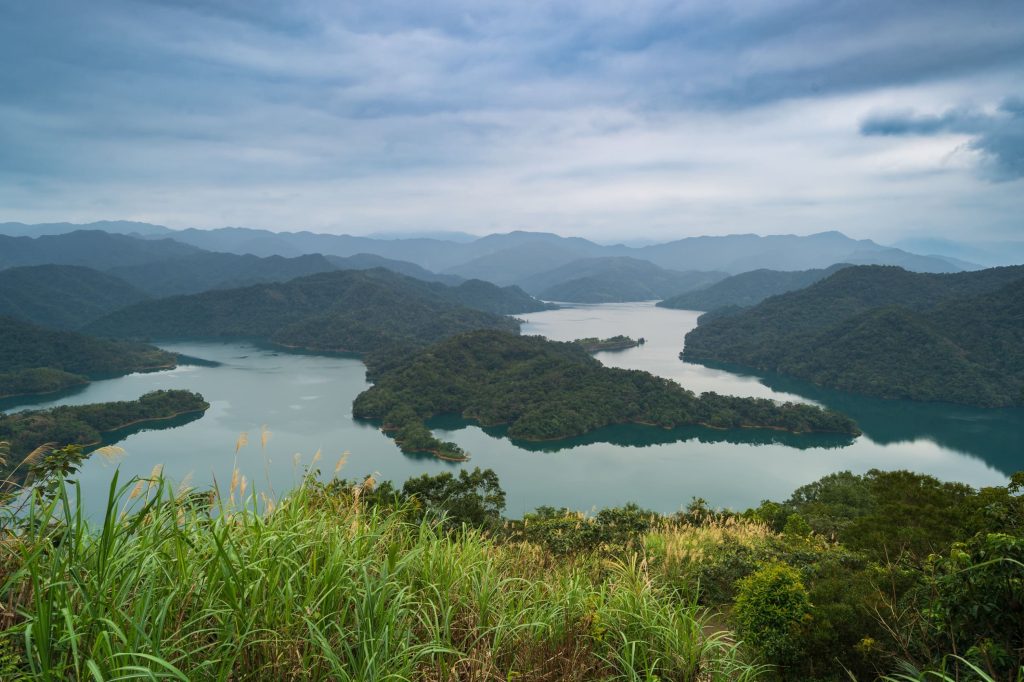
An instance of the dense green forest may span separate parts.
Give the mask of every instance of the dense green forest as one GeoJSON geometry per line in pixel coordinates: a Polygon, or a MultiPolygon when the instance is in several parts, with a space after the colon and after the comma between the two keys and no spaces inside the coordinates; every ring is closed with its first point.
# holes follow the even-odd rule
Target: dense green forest
{"type": "Polygon", "coordinates": [[[0,679],[77,679],[86,667],[96,679],[117,679],[140,674],[195,680],[327,679],[446,681],[473,679],[761,682],[869,682],[1010,682],[1024,672],[1024,472],[1002,485],[977,489],[905,471],[832,474],[798,489],[785,502],[766,501],[744,512],[716,509],[699,497],[669,516],[633,504],[586,513],[543,506],[519,519],[504,519],[505,495],[494,471],[476,469],[415,477],[400,484],[308,474],[297,489],[279,500],[232,482],[230,489],[192,491],[155,477],[112,482],[106,513],[94,524],[73,505],[75,487],[61,484],[86,456],[79,447],[55,450],[35,467],[25,494],[0,498],[0,513],[0,602],[11,606],[0,612],[0,679]]]}
{"type": "Polygon", "coordinates": [[[499,287],[489,282],[477,279],[471,279],[456,285],[448,286],[436,282],[432,287],[433,291],[448,300],[470,308],[499,315],[530,313],[557,308],[557,306],[543,302],[531,296],[517,286],[499,287]]]}
{"type": "Polygon", "coordinates": [[[200,394],[182,390],[160,390],[147,393],[136,400],[61,406],[43,410],[29,410],[0,414],[0,441],[8,446],[8,456],[0,475],[0,479],[7,479],[13,470],[16,478],[29,473],[21,464],[27,455],[46,443],[59,447],[70,445],[90,446],[100,443],[103,435],[137,424],[149,421],[162,420],[189,413],[205,411],[209,405],[200,394]]]}
{"type": "Polygon", "coordinates": [[[146,294],[121,279],[85,267],[68,265],[39,265],[0,270],[0,316],[15,317],[51,328],[76,329],[91,321],[120,308],[139,302],[147,298],[146,294]]]}
{"type": "Polygon", "coordinates": [[[752,308],[704,319],[686,338],[683,356],[688,360],[733,363],[805,379],[824,386],[885,397],[952,402],[982,406],[1024,405],[1024,266],[942,275],[910,273],[894,267],[864,266],[847,268],[808,288],[771,298],[752,308]]]}
{"type": "Polygon", "coordinates": [[[145,344],[103,339],[72,332],[51,330],[9,317],[0,317],[0,397],[7,396],[50,392],[86,383],[88,379],[172,367],[176,364],[176,355],[145,344]]]}
{"type": "Polygon", "coordinates": [[[824,269],[815,269],[799,271],[781,271],[765,269],[754,270],[729,277],[705,287],[667,298],[659,302],[658,306],[668,308],[707,311],[734,306],[743,307],[755,305],[772,296],[804,288],[829,276],[848,265],[838,264],[824,269]]]}
{"type": "Polygon", "coordinates": [[[595,337],[588,337],[574,340],[573,343],[577,344],[590,353],[613,350],[621,350],[635,347],[645,344],[645,338],[634,339],[628,336],[620,335],[611,337],[602,339],[595,337]]]}
{"type": "Polygon", "coordinates": [[[854,423],[842,415],[803,404],[778,404],[769,400],[732,397],[709,393],[698,396],[673,382],[641,371],[605,367],[578,344],[549,341],[541,337],[522,337],[495,331],[476,331],[447,339],[377,375],[375,385],[358,396],[353,407],[355,417],[380,420],[406,451],[437,451],[456,458],[460,453],[436,443],[422,422],[433,415],[457,413],[486,425],[508,424],[509,437],[527,440],[557,439],[584,433],[610,424],[634,422],[666,427],[696,423],[717,428],[771,428],[797,432],[830,432],[857,434],[854,423]]]}
{"type": "MultiPolygon", "coordinates": [[[[240,337],[262,339],[286,346],[310,350],[363,352],[387,350],[398,346],[411,347],[421,346],[456,333],[482,327],[518,331],[517,321],[460,305],[447,287],[416,280],[381,269],[361,271],[340,271],[318,274],[281,283],[267,283],[244,288],[214,291],[147,302],[118,311],[90,325],[88,329],[99,334],[127,337],[163,338],[240,337]]],[[[505,298],[506,292],[492,285],[488,290],[497,301],[505,298]]]]}

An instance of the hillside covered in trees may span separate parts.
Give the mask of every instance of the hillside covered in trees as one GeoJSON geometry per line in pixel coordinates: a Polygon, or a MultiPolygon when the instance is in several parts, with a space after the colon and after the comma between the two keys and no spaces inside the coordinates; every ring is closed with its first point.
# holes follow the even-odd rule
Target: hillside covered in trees
{"type": "Polygon", "coordinates": [[[771,298],[750,309],[705,320],[687,335],[683,355],[686,360],[732,363],[801,378],[828,387],[891,398],[953,402],[983,406],[1024,405],[1024,267],[1018,266],[944,275],[910,273],[894,267],[849,267],[806,289],[771,298]]]}
{"type": "Polygon", "coordinates": [[[831,275],[847,265],[837,264],[828,268],[797,271],[782,271],[763,269],[754,270],[729,277],[705,287],[667,298],[659,302],[657,306],[678,309],[707,311],[734,306],[743,307],[755,305],[772,296],[804,288],[831,275]]]}
{"type": "MultiPolygon", "coordinates": [[[[98,334],[139,338],[254,338],[304,350],[366,353],[398,346],[422,346],[460,332],[483,328],[518,331],[518,323],[512,319],[464,306],[450,288],[413,279],[381,269],[361,271],[339,271],[318,274],[281,283],[269,283],[234,289],[213,291],[146,302],[116,312],[87,327],[98,334]]],[[[508,294],[494,285],[487,285],[485,294],[475,289],[471,292],[478,304],[499,305],[508,294]]]]}
{"type": "Polygon", "coordinates": [[[51,328],[76,329],[95,319],[118,309],[148,299],[146,293],[118,278],[86,267],[69,265],[40,265],[18,267],[0,270],[0,316],[15,317],[51,328]]]}
{"type": "MultiPolygon", "coordinates": [[[[29,453],[47,443],[59,448],[68,445],[90,446],[99,444],[105,434],[147,422],[164,420],[190,413],[205,411],[210,406],[200,394],[184,390],[160,390],[147,393],[136,400],[76,405],[65,405],[43,410],[29,410],[0,415],[0,441],[6,444],[10,456],[6,466],[0,465],[0,479],[5,479],[23,460],[29,453]]],[[[20,469],[18,476],[23,476],[28,472],[20,469]]]]}
{"type": "Polygon", "coordinates": [[[435,441],[422,421],[437,414],[455,413],[487,425],[507,424],[510,438],[529,440],[552,440],[582,434],[612,423],[639,423],[668,428],[692,423],[717,428],[767,428],[798,432],[828,432],[858,434],[855,424],[845,416],[804,404],[778,404],[770,400],[732,397],[708,393],[698,396],[674,382],[640,371],[605,367],[578,344],[554,342],[538,337],[522,337],[495,331],[479,331],[456,336],[435,345],[377,375],[375,385],[358,396],[353,407],[355,417],[380,420],[406,451],[436,451],[452,457],[462,454],[435,441]]]}
{"type": "Polygon", "coordinates": [[[91,379],[172,367],[178,362],[175,355],[146,344],[97,338],[73,332],[51,330],[9,317],[0,317],[0,397],[51,392],[87,383],[91,379]]]}
{"type": "Polygon", "coordinates": [[[728,275],[723,272],[692,270],[684,272],[662,268],[648,261],[627,257],[604,257],[577,260],[554,269],[531,276],[521,281],[521,285],[531,293],[545,300],[586,303],[599,303],[650,300],[660,299],[714,283],[728,275]]]}

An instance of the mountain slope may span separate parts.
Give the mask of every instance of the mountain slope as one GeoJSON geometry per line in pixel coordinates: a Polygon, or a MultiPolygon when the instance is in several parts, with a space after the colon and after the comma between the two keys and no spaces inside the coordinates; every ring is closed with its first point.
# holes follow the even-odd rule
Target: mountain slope
{"type": "Polygon", "coordinates": [[[90,325],[89,330],[114,336],[168,338],[195,337],[242,337],[262,339],[287,346],[309,350],[367,352],[400,345],[419,346],[462,331],[483,328],[518,331],[518,324],[513,320],[459,305],[445,292],[438,292],[433,285],[380,269],[361,271],[338,271],[317,274],[280,283],[266,283],[238,289],[218,290],[142,303],[114,313],[90,325]]]}
{"type": "Polygon", "coordinates": [[[629,257],[601,257],[575,260],[548,271],[539,273],[521,281],[520,286],[545,300],[592,303],[648,300],[664,298],[671,295],[713,283],[728,275],[723,272],[688,271],[682,272],[664,269],[647,261],[629,257]]]}
{"type": "Polygon", "coordinates": [[[499,315],[512,315],[552,309],[557,307],[538,300],[516,286],[499,287],[492,283],[477,279],[471,279],[451,288],[438,283],[433,286],[433,290],[447,299],[470,308],[499,315]]]}
{"type": "Polygon", "coordinates": [[[825,386],[886,397],[945,401],[984,406],[1024,404],[1024,275],[1024,265],[948,275],[917,274],[890,267],[849,267],[807,288],[771,298],[750,309],[707,321],[687,335],[683,355],[687,360],[735,363],[806,379],[825,386]]]}
{"type": "Polygon", "coordinates": [[[755,270],[732,276],[706,287],[667,298],[656,305],[662,307],[678,309],[707,311],[730,306],[752,306],[772,296],[803,288],[832,275],[847,264],[837,264],[825,269],[816,269],[800,271],[779,271],[763,269],[755,270]]]}
{"type": "Polygon", "coordinates": [[[336,256],[326,256],[327,260],[338,269],[347,270],[362,270],[380,267],[394,272],[425,281],[442,283],[453,286],[460,284],[464,279],[454,275],[437,274],[411,262],[392,259],[373,254],[359,253],[348,257],[336,256]]]}
{"type": "Polygon", "coordinates": [[[316,254],[287,258],[280,256],[272,256],[264,258],[248,255],[199,251],[191,254],[142,265],[112,267],[109,272],[155,297],[197,293],[213,289],[236,288],[264,282],[284,281],[316,273],[333,271],[337,267],[324,257],[316,254]]]}
{"type": "Polygon", "coordinates": [[[16,317],[43,326],[66,329],[74,329],[115,310],[147,299],[146,294],[121,279],[86,267],[66,265],[40,265],[16,267],[0,271],[0,316],[16,317]]]}
{"type": "Polygon", "coordinates": [[[91,378],[173,367],[176,361],[175,355],[145,344],[106,340],[72,332],[51,330],[13,318],[0,318],[0,396],[50,392],[85,383],[91,378]]]}

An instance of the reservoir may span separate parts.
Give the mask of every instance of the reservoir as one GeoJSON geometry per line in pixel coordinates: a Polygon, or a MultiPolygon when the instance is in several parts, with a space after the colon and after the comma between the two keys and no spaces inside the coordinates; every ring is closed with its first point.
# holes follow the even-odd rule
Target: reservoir
{"type": "Polygon", "coordinates": [[[987,409],[877,399],[831,391],[783,378],[685,363],[678,358],[686,332],[696,325],[697,312],[657,308],[651,303],[577,305],[523,316],[523,334],[540,334],[555,340],[623,335],[645,338],[642,347],[596,354],[605,365],[643,370],[675,380],[694,391],[812,402],[841,410],[857,421],[864,434],[856,439],[817,435],[798,436],[768,431],[718,431],[691,426],[671,431],[635,425],[609,427],[582,437],[555,442],[525,443],[508,441],[501,429],[484,429],[450,416],[429,423],[441,439],[454,441],[472,455],[468,463],[444,462],[431,457],[405,455],[373,425],[352,419],[352,400],[367,387],[363,364],[356,358],[291,353],[246,343],[196,342],[157,344],[169,350],[215,362],[216,366],[184,365],[172,370],[97,381],[70,395],[3,404],[3,410],[132,399],[154,389],[188,389],[202,393],[212,407],[201,417],[187,417],[152,428],[119,434],[113,439],[125,454],[109,459],[97,455],[87,460],[79,476],[86,507],[92,512],[102,508],[113,471],[119,467],[121,480],[149,475],[158,464],[169,478],[201,489],[217,483],[226,491],[235,466],[247,479],[248,490],[279,497],[300,481],[310,465],[329,478],[344,455],[340,476],[359,479],[368,474],[400,483],[413,475],[457,470],[465,466],[495,469],[507,494],[507,515],[515,517],[542,505],[588,510],[631,502],[666,514],[678,510],[697,495],[716,507],[746,508],[766,499],[785,500],[795,488],[840,470],[907,469],[977,486],[1005,484],[1009,474],[1024,467],[1024,409],[987,409]],[[246,433],[248,444],[236,449],[241,433],[246,433]]]}

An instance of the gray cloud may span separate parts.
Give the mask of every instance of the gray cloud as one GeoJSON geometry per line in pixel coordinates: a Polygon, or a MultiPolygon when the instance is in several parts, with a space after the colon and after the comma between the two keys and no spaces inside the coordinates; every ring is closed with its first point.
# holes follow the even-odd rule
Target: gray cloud
{"type": "Polygon", "coordinates": [[[900,136],[915,135],[927,136],[948,133],[964,134],[972,137],[968,147],[981,153],[984,160],[982,170],[988,178],[997,181],[1005,181],[1024,178],[1024,98],[1008,98],[992,113],[969,109],[951,109],[939,115],[918,115],[911,113],[893,113],[872,115],[863,121],[860,128],[862,135],[900,136]]]}
{"type": "MultiPolygon", "coordinates": [[[[998,231],[1016,223],[1020,201],[961,172],[932,176],[934,149],[894,160],[878,158],[880,145],[858,134],[857,122],[867,111],[893,104],[932,111],[954,101],[992,101],[1018,89],[1024,62],[1024,18],[1018,0],[859,0],[618,0],[519,2],[472,0],[337,2],[330,0],[36,0],[0,4],[0,131],[0,220],[140,217],[181,225],[232,222],[271,227],[362,230],[455,227],[472,230],[531,227],[612,233],[616,230],[676,232],[849,229],[863,225],[946,224],[954,230],[958,212],[919,199],[940,194],[951,204],[985,206],[970,215],[998,231]]],[[[992,177],[1019,177],[1019,130],[1012,102],[996,113],[955,112],[929,120],[913,115],[888,121],[893,137],[948,131],[970,134],[992,177]]]]}

